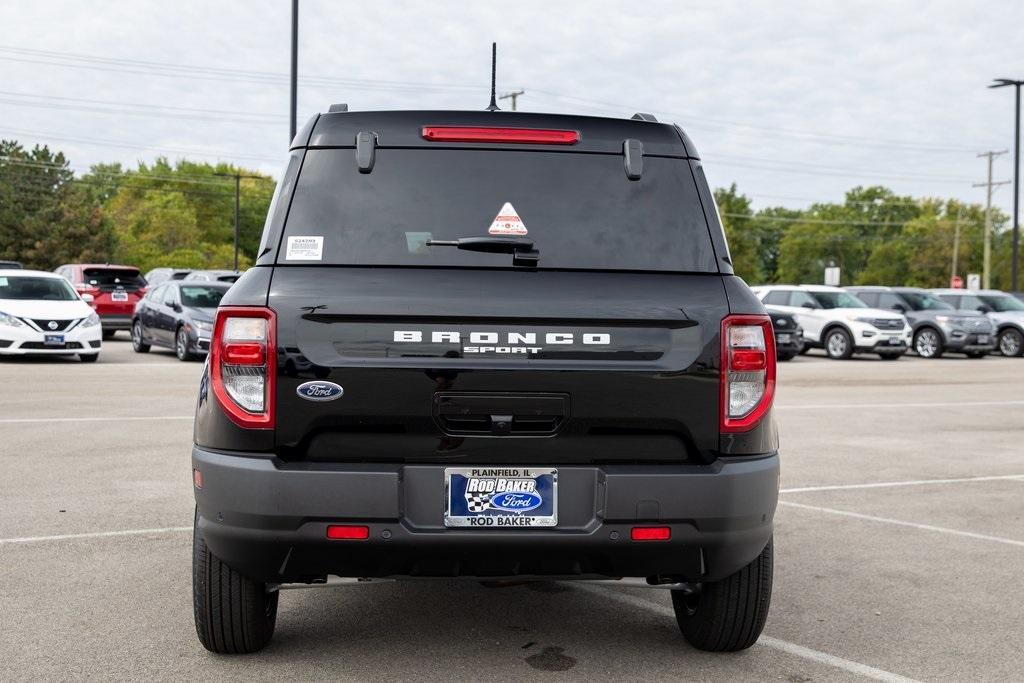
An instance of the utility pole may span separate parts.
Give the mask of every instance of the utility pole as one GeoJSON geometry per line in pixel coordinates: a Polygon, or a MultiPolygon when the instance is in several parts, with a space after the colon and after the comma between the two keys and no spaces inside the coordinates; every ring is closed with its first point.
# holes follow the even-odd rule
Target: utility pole
{"type": "Polygon", "coordinates": [[[289,146],[296,135],[297,125],[297,72],[298,50],[298,0],[292,0],[291,29],[291,60],[290,83],[290,125],[289,146]]]}
{"type": "Polygon", "coordinates": [[[518,97],[525,94],[525,90],[520,90],[518,91],[514,91],[503,95],[498,98],[502,100],[507,99],[511,99],[511,111],[517,111],[517,101],[518,97]]]}
{"type": "Polygon", "coordinates": [[[962,204],[958,208],[957,216],[955,224],[954,243],[953,247],[951,281],[952,282],[953,278],[957,277],[959,248],[962,213],[962,204]]]}
{"type": "Polygon", "coordinates": [[[237,272],[239,269],[239,244],[240,222],[240,180],[243,178],[263,178],[263,176],[253,175],[245,175],[237,172],[235,173],[216,173],[213,175],[224,177],[229,177],[234,178],[235,184],[234,225],[234,265],[233,270],[237,272]]]}
{"type": "Polygon", "coordinates": [[[1019,247],[1019,203],[1020,187],[1019,183],[1020,177],[1020,123],[1021,101],[1021,86],[1024,85],[1024,80],[1017,80],[1005,78],[998,78],[988,88],[998,88],[1010,86],[1015,86],[1015,118],[1014,149],[1014,172],[1013,223],[1011,273],[1011,291],[1019,291],[1018,283],[1019,261],[1020,252],[1019,247]]]}
{"type": "Polygon", "coordinates": [[[990,281],[991,265],[991,239],[992,229],[991,208],[993,188],[996,186],[1009,184],[1010,181],[993,182],[992,178],[993,172],[993,161],[995,157],[1006,154],[1007,150],[991,151],[977,154],[978,157],[987,157],[987,183],[974,183],[972,187],[987,187],[983,248],[983,260],[982,283],[983,290],[991,287],[990,281]]]}

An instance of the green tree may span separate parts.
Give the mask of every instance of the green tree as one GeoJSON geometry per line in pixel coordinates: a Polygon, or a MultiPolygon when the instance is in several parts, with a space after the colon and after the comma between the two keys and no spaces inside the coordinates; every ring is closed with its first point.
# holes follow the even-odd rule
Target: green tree
{"type": "Polygon", "coordinates": [[[724,228],[735,273],[751,284],[762,282],[764,277],[760,262],[758,236],[753,223],[753,212],[750,205],[750,198],[738,193],[735,182],[727,189],[718,188],[714,193],[715,199],[724,228]]]}

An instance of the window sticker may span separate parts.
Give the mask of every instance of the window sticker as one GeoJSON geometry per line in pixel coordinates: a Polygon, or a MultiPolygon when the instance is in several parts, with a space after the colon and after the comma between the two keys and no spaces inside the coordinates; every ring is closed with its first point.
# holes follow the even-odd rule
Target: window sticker
{"type": "Polygon", "coordinates": [[[527,235],[528,233],[526,226],[510,202],[506,202],[490,226],[488,233],[492,235],[527,235]]]}
{"type": "Polygon", "coordinates": [[[323,243],[323,236],[291,236],[287,238],[286,260],[307,261],[318,261],[322,260],[323,243]]]}

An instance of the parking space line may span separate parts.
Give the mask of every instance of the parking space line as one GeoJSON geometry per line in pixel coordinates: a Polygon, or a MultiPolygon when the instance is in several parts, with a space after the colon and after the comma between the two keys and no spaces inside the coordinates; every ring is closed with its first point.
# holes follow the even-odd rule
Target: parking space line
{"type": "Polygon", "coordinates": [[[100,417],[76,417],[54,418],[6,418],[0,419],[0,424],[23,424],[46,423],[67,423],[102,422],[147,421],[176,420],[194,420],[194,415],[180,416],[168,416],[130,416],[114,417],[110,416],[100,417]]]}
{"type": "Polygon", "coordinates": [[[831,508],[809,505],[787,501],[779,501],[779,505],[858,519],[907,527],[922,530],[935,532],[1015,546],[1024,547],[1024,541],[999,537],[954,529],[910,522],[831,508]]]}
{"type": "Polygon", "coordinates": [[[0,545],[30,543],[66,540],[98,538],[153,534],[161,534],[191,531],[193,526],[174,527],[120,530],[100,532],[90,532],[84,533],[26,537],[0,538],[0,545]]]}
{"type": "Polygon", "coordinates": [[[907,402],[897,403],[858,403],[836,404],[807,404],[775,405],[775,409],[784,410],[821,410],[874,408],[883,409],[910,408],[968,407],[1018,406],[1024,404],[1024,400],[1007,400],[1005,401],[970,401],[914,403],[907,402]]]}
{"type": "MultiPolygon", "coordinates": [[[[857,662],[765,635],[761,635],[755,646],[762,646],[822,664],[870,679],[895,683],[915,683],[913,679],[857,662]]],[[[615,600],[675,619],[674,610],[669,606],[652,602],[638,597],[620,592],[612,586],[606,587],[589,586],[584,584],[572,583],[573,588],[597,595],[610,597],[615,600]]]]}
{"type": "Polygon", "coordinates": [[[838,485],[827,485],[800,487],[780,490],[781,494],[842,490],[866,489],[896,487],[932,485],[994,481],[1009,480],[1024,481],[1024,473],[1015,475],[985,476],[978,477],[901,481],[838,485]]]}

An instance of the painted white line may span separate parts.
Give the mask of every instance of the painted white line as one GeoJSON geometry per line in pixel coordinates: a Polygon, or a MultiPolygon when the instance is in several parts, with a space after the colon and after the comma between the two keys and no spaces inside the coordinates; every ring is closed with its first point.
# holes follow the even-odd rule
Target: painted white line
{"type": "Polygon", "coordinates": [[[891,403],[859,403],[837,404],[804,404],[776,405],[775,408],[781,410],[824,410],[847,409],[869,409],[874,408],[883,409],[922,408],[957,407],[977,407],[1010,406],[1024,405],[1024,400],[1008,400],[1004,401],[969,401],[947,402],[926,402],[913,403],[909,402],[891,403]]]}
{"type": "Polygon", "coordinates": [[[931,525],[914,523],[890,518],[869,515],[830,508],[809,505],[787,501],[779,501],[779,505],[870,521],[895,525],[922,530],[935,532],[1015,546],[1024,547],[1024,541],[935,526],[931,525]]]}
{"type": "MultiPolygon", "coordinates": [[[[875,680],[896,683],[915,683],[912,679],[867,665],[762,634],[755,646],[765,647],[826,665],[841,670],[875,680]]],[[[667,605],[656,603],[619,591],[613,586],[601,587],[589,586],[584,583],[571,583],[572,587],[600,596],[610,597],[614,600],[657,613],[675,620],[674,610],[667,605]]]]}
{"type": "Polygon", "coordinates": [[[0,538],[0,545],[9,544],[32,543],[65,540],[101,538],[140,535],[173,533],[191,531],[194,527],[172,527],[145,529],[137,529],[82,533],[27,537],[0,538]]]}
{"type": "Polygon", "coordinates": [[[186,416],[168,416],[127,416],[115,417],[111,416],[99,417],[77,417],[55,418],[8,418],[0,419],[0,424],[23,424],[46,423],[68,423],[101,422],[145,421],[182,420],[193,420],[194,416],[190,415],[186,416]]]}
{"type": "Polygon", "coordinates": [[[1016,475],[986,476],[962,478],[899,481],[841,485],[826,485],[801,487],[785,489],[781,489],[779,493],[797,493],[827,491],[882,488],[963,483],[1008,480],[1024,481],[1024,474],[1016,475]]]}

